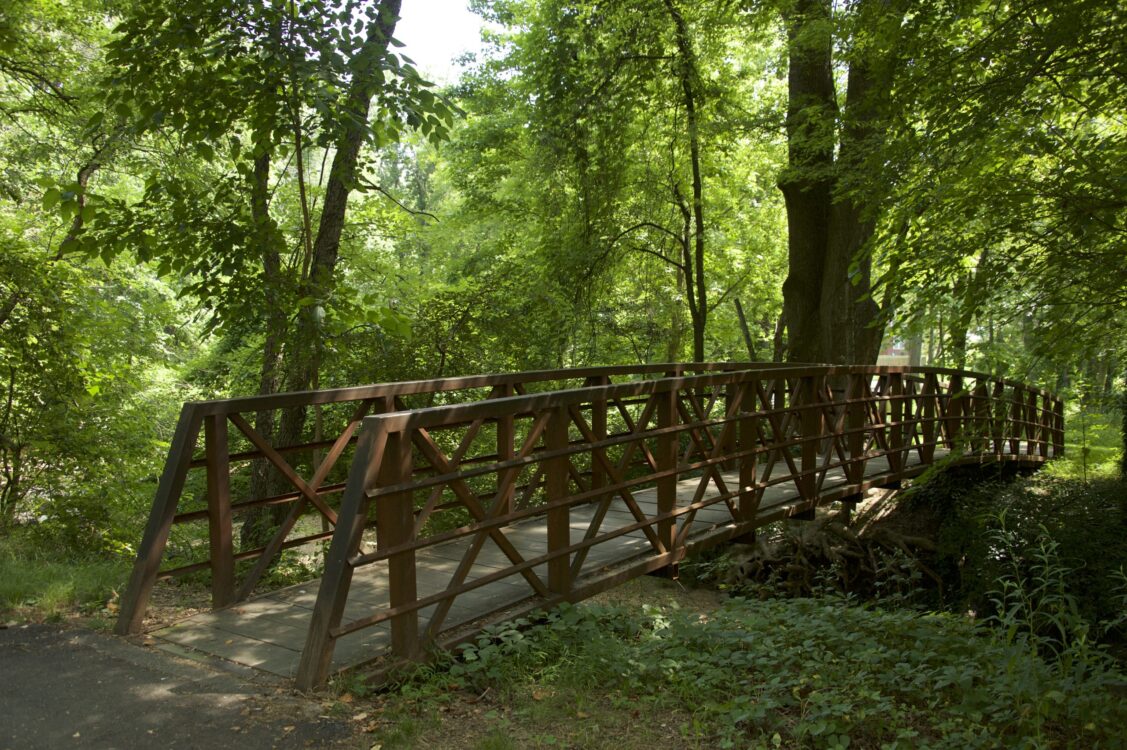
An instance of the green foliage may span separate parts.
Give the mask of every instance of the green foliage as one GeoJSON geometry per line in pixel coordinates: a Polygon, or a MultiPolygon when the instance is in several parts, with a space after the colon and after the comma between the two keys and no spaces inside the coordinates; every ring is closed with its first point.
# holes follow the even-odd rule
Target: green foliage
{"type": "MultiPolygon", "coordinates": [[[[521,321],[555,318],[555,362],[666,361],[688,357],[690,340],[683,241],[690,237],[681,200],[691,194],[689,142],[685,129],[674,26],[666,3],[580,5],[555,2],[515,2],[493,7],[487,16],[504,25],[496,51],[464,78],[457,92],[467,116],[443,151],[438,177],[449,182],[449,217],[431,238],[456,230],[467,247],[465,273],[521,278],[519,297],[465,295],[486,309],[519,311],[521,321]]],[[[742,46],[747,34],[728,3],[678,4],[690,30],[699,65],[699,140],[708,249],[704,264],[710,312],[706,358],[747,358],[730,298],[739,296],[749,311],[755,338],[768,336],[778,311],[782,244],[782,210],[772,174],[781,158],[780,142],[767,131],[742,134],[759,126],[760,111],[778,104],[779,87],[770,74],[773,50],[769,41],[742,46]]]]}
{"type": "Polygon", "coordinates": [[[1127,541],[1122,532],[1127,519],[1127,488],[1121,479],[1100,479],[1085,483],[1076,479],[1058,478],[1045,471],[1030,478],[987,482],[949,472],[914,490],[908,502],[932,509],[942,521],[938,534],[939,551],[932,567],[945,579],[948,600],[944,604],[959,611],[972,610],[982,617],[1002,617],[1015,603],[1006,596],[1007,586],[1029,591],[1035,581],[1056,599],[1046,605],[1058,620],[1066,609],[1091,625],[1091,638],[1117,643],[1122,634],[1104,630],[1099,623],[1115,620],[1122,611],[1120,568],[1127,557],[1127,541]],[[1061,575],[1067,570],[1067,602],[1062,598],[1060,581],[1048,575],[1061,575]]]}
{"type": "Polygon", "coordinates": [[[684,715],[679,731],[687,742],[712,747],[988,747],[1049,746],[1070,738],[1087,746],[1116,746],[1125,713],[1117,694],[1125,680],[1099,653],[1088,652],[1083,670],[1067,669],[1054,659],[1046,660],[958,617],[857,608],[817,599],[749,601],[735,598],[707,617],[646,607],[642,612],[590,605],[563,608],[531,622],[517,622],[488,631],[464,649],[447,674],[435,673],[428,684],[439,685],[454,679],[474,694],[490,689],[502,692],[513,705],[517,724],[545,694],[561,695],[543,719],[557,718],[579,694],[614,708],[626,723],[631,712],[648,716],[684,715]]]}
{"type": "Polygon", "coordinates": [[[1061,663],[1071,662],[1078,655],[1081,662],[1088,662],[1086,651],[1089,647],[1089,623],[1081,616],[1076,598],[1070,593],[1066,581],[1076,572],[1060,562],[1059,543],[1049,537],[1046,530],[1033,548],[1022,548],[1019,537],[1007,531],[1004,516],[990,536],[990,543],[1005,568],[996,580],[997,588],[988,592],[995,613],[990,619],[1000,629],[1002,641],[1009,645],[1019,645],[1042,657],[1061,663]]]}
{"type": "MultiPolygon", "coordinates": [[[[379,3],[128,0],[11,0],[0,18],[0,526],[36,522],[29,534],[47,549],[127,556],[136,543],[179,401],[286,388],[279,373],[288,355],[316,351],[317,363],[290,383],[330,385],[584,364],[685,359],[690,349],[683,255],[693,173],[683,85],[687,80],[697,96],[707,247],[708,359],[746,357],[731,300],[742,299],[762,359],[779,312],[787,240],[777,183],[784,160],[784,3],[520,0],[474,4],[490,21],[487,51],[449,92],[434,90],[394,48],[372,55],[379,3]],[[359,127],[360,151],[332,283],[313,284],[310,250],[334,153],[348,127],[359,127]],[[671,6],[684,18],[697,69],[686,78],[671,6]],[[371,83],[352,100],[348,91],[357,79],[371,83]]],[[[862,59],[867,49],[896,49],[899,57],[884,148],[862,143],[841,189],[889,196],[873,252],[902,333],[935,341],[934,360],[1054,379],[1087,407],[1069,414],[1069,457],[1048,473],[1097,480],[1084,500],[1064,485],[1034,485],[1015,505],[1077,507],[1100,539],[1106,529],[1094,510],[1114,493],[1103,481],[1115,459],[1105,395],[1117,389],[1127,355],[1123,331],[1122,176],[1114,165],[1124,162],[1121,11],[1103,0],[1005,4],[954,1],[912,5],[897,29],[873,23],[859,2],[834,31],[844,60],[862,59]]],[[[1077,553],[1079,539],[1058,537],[1062,561],[1086,582],[1077,604],[1086,619],[1114,621],[1111,601],[1088,596],[1112,573],[1077,553]]],[[[1028,548],[1039,532],[1029,514],[1008,513],[1007,524],[1028,548]]],[[[892,598],[907,592],[910,576],[891,558],[884,590],[892,598]]],[[[965,536],[995,528],[968,499],[965,536]]],[[[961,588],[987,612],[989,574],[961,588]]],[[[982,560],[988,533],[966,541],[982,560]]],[[[251,492],[245,472],[232,485],[241,496],[251,492]]]]}
{"type": "Polygon", "coordinates": [[[1119,476],[1119,465],[1123,449],[1119,414],[1114,410],[1103,410],[1090,406],[1082,396],[1070,402],[1066,411],[1066,430],[1065,456],[1052,462],[1046,469],[1049,475],[1065,479],[1078,479],[1086,482],[1093,479],[1112,479],[1119,476]]]}
{"type": "Polygon", "coordinates": [[[1127,131],[1120,116],[1127,102],[1118,67],[1123,54],[1122,7],[1106,0],[1037,1],[1025,4],[947,2],[921,5],[910,14],[906,30],[904,57],[919,63],[903,66],[904,81],[895,94],[907,116],[881,158],[894,166],[894,206],[880,251],[887,260],[887,285],[905,317],[944,315],[952,333],[962,335],[968,324],[982,333],[979,341],[993,340],[995,324],[1010,323],[1018,356],[996,356],[993,365],[1016,372],[1063,364],[1078,354],[1106,358],[1122,352],[1125,296],[1123,175],[1113,166],[1127,157],[1127,131]]]}
{"type": "Polygon", "coordinates": [[[56,618],[69,615],[76,611],[94,614],[110,603],[123,583],[128,572],[126,561],[75,556],[73,552],[47,549],[24,536],[0,538],[0,613],[30,614],[39,618],[56,618]]]}
{"type": "Polygon", "coordinates": [[[0,259],[0,294],[4,311],[0,326],[0,371],[4,380],[0,415],[0,465],[0,526],[35,520],[34,533],[53,544],[79,551],[128,554],[137,540],[140,512],[148,504],[176,408],[171,395],[182,390],[162,364],[175,358],[182,341],[173,323],[176,313],[167,288],[124,267],[102,268],[46,259],[24,241],[18,216],[0,213],[0,237],[8,248],[0,259]]]}

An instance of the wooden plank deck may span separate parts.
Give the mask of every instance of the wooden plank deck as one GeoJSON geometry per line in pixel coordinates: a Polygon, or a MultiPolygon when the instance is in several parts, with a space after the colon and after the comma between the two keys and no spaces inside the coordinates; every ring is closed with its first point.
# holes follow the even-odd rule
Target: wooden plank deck
{"type": "MultiPolygon", "coordinates": [[[[199,614],[151,633],[161,646],[174,650],[182,646],[288,678],[295,675],[320,584],[318,579],[255,597],[226,609],[199,614]]],[[[459,595],[442,628],[473,622],[488,614],[528,600],[535,594],[521,575],[513,575],[459,595]]],[[[467,537],[420,550],[416,562],[419,599],[446,589],[470,541],[467,537]]],[[[588,577],[645,558],[653,551],[640,528],[591,547],[578,584],[588,577]]],[[[353,578],[343,622],[361,618],[388,606],[386,562],[359,568],[353,578]]],[[[332,669],[334,673],[373,659],[390,645],[390,631],[386,623],[342,637],[336,645],[332,669]]],[[[706,547],[731,537],[732,516],[723,502],[698,510],[688,540],[689,546],[706,547]]],[[[547,521],[540,515],[502,529],[525,560],[544,554],[547,549],[547,521]]],[[[756,519],[763,524],[780,517],[801,501],[793,483],[789,481],[766,489],[756,519]]],[[[870,458],[866,465],[866,482],[877,485],[921,472],[924,467],[913,450],[902,473],[893,475],[885,458],[870,458]]],[[[469,581],[512,565],[496,543],[486,541],[468,577],[469,581]]],[[[572,544],[582,541],[595,511],[594,505],[572,507],[570,521],[572,544]]],[[[602,533],[636,522],[623,502],[616,498],[602,524],[602,533]]],[[[678,483],[678,507],[690,504],[700,479],[690,478],[678,483]]],[[[656,514],[656,490],[638,490],[633,497],[648,516],[656,514]]],[[[823,496],[846,484],[842,469],[829,470],[822,485],[823,496]]],[[[435,605],[420,610],[420,628],[425,628],[435,605]]],[[[738,471],[722,473],[729,487],[738,486],[738,471]]],[[[534,569],[543,580],[547,579],[546,564],[534,569]]],[[[718,495],[712,482],[706,499],[718,495]]],[[[936,460],[947,452],[936,449],[936,460]]],[[[787,474],[778,465],[775,474],[787,474]]]]}

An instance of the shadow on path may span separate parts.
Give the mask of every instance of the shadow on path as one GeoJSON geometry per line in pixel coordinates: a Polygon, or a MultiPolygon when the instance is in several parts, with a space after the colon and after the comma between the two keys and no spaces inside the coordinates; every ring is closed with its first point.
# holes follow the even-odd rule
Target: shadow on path
{"type": "Polygon", "coordinates": [[[211,750],[273,748],[352,748],[360,746],[360,738],[354,737],[346,720],[325,717],[322,703],[293,694],[287,684],[252,670],[182,659],[122,639],[58,625],[12,625],[0,630],[0,750],[57,750],[61,748],[92,748],[125,750],[135,748],[207,748],[211,750]]]}

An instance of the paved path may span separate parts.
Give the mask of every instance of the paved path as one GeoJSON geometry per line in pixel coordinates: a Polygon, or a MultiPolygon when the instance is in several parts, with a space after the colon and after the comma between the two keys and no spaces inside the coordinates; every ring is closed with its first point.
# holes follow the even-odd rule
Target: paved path
{"type": "Polygon", "coordinates": [[[280,681],[254,669],[218,669],[210,664],[186,660],[121,639],[63,625],[29,625],[0,626],[0,750],[57,750],[71,748],[96,748],[100,750],[166,749],[253,750],[260,748],[368,748],[344,719],[320,718],[325,710],[321,703],[296,696],[280,681]]]}

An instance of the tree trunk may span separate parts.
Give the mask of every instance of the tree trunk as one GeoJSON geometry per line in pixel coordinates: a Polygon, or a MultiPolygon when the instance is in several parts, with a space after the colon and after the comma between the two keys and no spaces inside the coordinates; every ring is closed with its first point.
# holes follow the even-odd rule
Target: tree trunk
{"type": "Polygon", "coordinates": [[[788,166],[780,176],[779,185],[785,200],[788,223],[788,276],[784,284],[784,309],[788,330],[788,361],[817,362],[822,359],[820,302],[822,297],[823,269],[829,236],[836,103],[831,63],[832,40],[831,23],[831,5],[829,0],[799,0],[785,19],[789,46],[788,95],[786,126],[788,146],[788,166]]]}
{"type": "Polygon", "coordinates": [[[692,180],[693,252],[693,263],[685,266],[690,272],[687,292],[693,303],[691,307],[693,322],[693,359],[697,362],[705,361],[705,339],[708,311],[705,277],[705,225],[703,201],[703,182],[697,109],[697,95],[695,84],[697,77],[696,61],[685,19],[672,0],[666,0],[666,5],[674,24],[679,57],[679,75],[685,108],[689,141],[692,180]]]}
{"type": "MultiPolygon", "coordinates": [[[[875,363],[882,343],[884,322],[881,310],[871,296],[871,259],[866,247],[874,234],[876,213],[871,191],[842,190],[840,181],[868,169],[869,156],[883,148],[888,98],[891,87],[892,52],[876,50],[856,52],[850,61],[846,92],[846,105],[835,168],[835,194],[830,212],[829,246],[824,267],[821,306],[823,360],[831,363],[868,364],[875,363]]],[[[861,0],[854,9],[859,23],[874,26],[889,24],[890,18],[898,27],[899,15],[886,13],[886,3],[879,0],[861,0]]],[[[877,29],[868,27],[866,33],[875,34],[877,29]]]]}
{"type": "MultiPolygon", "coordinates": [[[[365,43],[353,58],[353,77],[348,96],[348,116],[344,119],[327,183],[309,270],[302,296],[314,299],[317,303],[304,306],[298,313],[286,358],[285,388],[291,391],[309,390],[321,362],[324,307],[335,286],[335,272],[349,195],[356,185],[356,174],[361,148],[366,138],[371,100],[379,86],[377,75],[399,16],[401,0],[380,0],[378,12],[378,22],[373,26],[365,43]]],[[[284,411],[278,436],[282,444],[300,443],[306,416],[303,406],[284,411]]]]}
{"type": "MultiPolygon", "coordinates": [[[[377,19],[364,44],[352,59],[352,79],[347,99],[349,112],[342,120],[334,158],[327,181],[316,239],[313,245],[308,272],[303,281],[300,295],[317,301],[300,309],[283,351],[277,348],[280,338],[274,339],[274,350],[270,351],[270,340],[264,353],[261,387],[277,387],[271,360],[284,362],[284,389],[291,391],[305,391],[311,388],[321,363],[324,306],[333,292],[340,245],[349,195],[356,185],[356,173],[360,152],[368,131],[370,103],[379,86],[378,71],[385,55],[399,15],[401,0],[380,0],[377,19]]],[[[275,442],[281,446],[301,443],[306,419],[305,406],[283,410],[275,442]]],[[[252,524],[249,519],[244,528],[244,540],[248,532],[259,538],[269,533],[260,523],[252,524]]],[[[270,526],[275,526],[289,509],[285,506],[279,506],[269,517],[270,526]]],[[[273,429],[272,416],[268,427],[273,429]]]]}
{"type": "Polygon", "coordinates": [[[0,424],[0,468],[3,472],[3,485],[0,489],[0,529],[5,528],[10,522],[20,495],[20,489],[22,458],[22,445],[13,428],[13,414],[17,371],[14,366],[9,366],[4,409],[0,424]]]}
{"type": "Polygon", "coordinates": [[[787,329],[786,324],[785,312],[781,312],[777,319],[774,330],[773,341],[773,363],[780,363],[787,359],[786,352],[786,343],[784,337],[784,333],[787,329]]]}
{"type": "Polygon", "coordinates": [[[750,331],[742,305],[738,297],[734,297],[733,300],[737,313],[739,323],[749,357],[749,361],[758,361],[758,356],[753,338],[750,331]]]}
{"type": "Polygon", "coordinates": [[[1121,428],[1122,450],[1119,469],[1121,478],[1127,480],[1127,369],[1124,372],[1124,389],[1121,395],[1121,400],[1120,404],[1121,412],[1121,428]]]}
{"type": "MultiPolygon", "coordinates": [[[[251,213],[256,242],[261,251],[264,278],[265,318],[264,338],[258,389],[260,396],[279,392],[282,347],[287,331],[287,319],[284,306],[268,302],[283,294],[280,249],[281,240],[276,224],[269,213],[269,183],[272,155],[267,151],[255,159],[251,195],[251,213]]],[[[240,539],[244,548],[260,547],[267,542],[271,530],[282,521],[289,507],[283,505],[251,510],[246,516],[240,534],[240,539]]],[[[250,496],[258,500],[285,491],[287,482],[265,459],[258,459],[251,463],[250,496]]],[[[268,442],[273,442],[276,424],[274,410],[262,410],[256,413],[254,428],[268,442]]]]}
{"type": "MultiPolygon", "coordinates": [[[[843,123],[838,137],[836,98],[833,79],[832,8],[831,0],[799,0],[786,18],[789,49],[787,132],[789,164],[778,182],[787,204],[789,272],[784,288],[784,303],[789,333],[789,360],[794,361],[859,364],[875,363],[883,335],[882,312],[871,296],[871,262],[865,247],[874,234],[876,210],[870,193],[843,188],[843,179],[867,168],[868,156],[881,146],[892,67],[890,52],[857,44],[856,57],[850,61],[843,123]]],[[[884,3],[862,0],[851,10],[866,33],[875,31],[864,24],[889,24],[899,16],[888,13],[884,3]]]]}
{"type": "Polygon", "coordinates": [[[913,333],[908,340],[908,348],[909,366],[918,367],[922,365],[923,353],[923,339],[921,334],[917,333],[913,333]]]}

